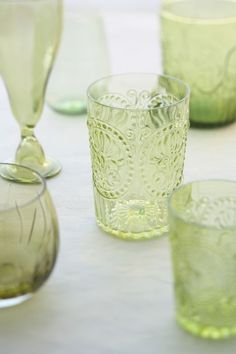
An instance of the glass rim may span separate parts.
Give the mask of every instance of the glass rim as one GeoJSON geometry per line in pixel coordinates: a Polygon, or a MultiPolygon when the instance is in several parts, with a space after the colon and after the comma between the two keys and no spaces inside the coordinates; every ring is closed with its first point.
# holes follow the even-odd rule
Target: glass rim
{"type": "Polygon", "coordinates": [[[136,72],[126,72],[128,73],[113,74],[106,76],[103,77],[98,79],[89,85],[87,91],[87,95],[88,99],[97,104],[103,107],[115,109],[113,110],[120,110],[125,111],[123,110],[132,111],[147,112],[157,110],[162,110],[167,108],[174,107],[180,104],[190,97],[190,85],[181,80],[172,76],[163,74],[143,72],[138,73],[136,72]],[[176,102],[164,105],[163,107],[149,108],[142,108],[136,107],[138,108],[126,107],[113,107],[110,105],[99,102],[98,99],[94,98],[91,94],[91,91],[94,86],[99,83],[106,80],[112,79],[113,78],[124,77],[127,76],[153,76],[177,82],[181,86],[185,87],[185,93],[184,97],[180,99],[176,102]]]}
{"type": "MultiPolygon", "coordinates": [[[[194,25],[199,25],[197,24],[206,25],[222,25],[234,23],[236,22],[236,16],[220,17],[216,17],[214,18],[210,17],[202,18],[190,16],[179,16],[171,13],[165,8],[170,5],[168,3],[161,6],[160,15],[160,16],[169,20],[169,19],[173,19],[178,22],[194,25]]],[[[227,1],[233,3],[235,3],[231,0],[227,1]]],[[[179,0],[175,2],[179,2],[182,0],[179,0]]]]}
{"type": "Polygon", "coordinates": [[[208,229],[217,231],[222,230],[234,230],[236,226],[236,221],[234,226],[227,226],[220,228],[216,226],[210,225],[206,223],[205,223],[190,221],[184,217],[178,212],[176,208],[173,207],[172,202],[175,195],[180,191],[190,186],[195,184],[210,183],[225,183],[235,185],[235,189],[236,187],[236,181],[232,180],[222,179],[202,179],[200,180],[194,180],[190,182],[184,184],[175,189],[169,197],[168,200],[168,216],[172,215],[176,218],[182,221],[186,224],[202,228],[203,229],[208,229]]]}
{"type": "MultiPolygon", "coordinates": [[[[40,182],[41,187],[42,187],[40,191],[37,195],[36,197],[31,198],[26,202],[21,205],[17,206],[20,208],[27,206],[33,203],[42,197],[42,196],[45,192],[47,188],[47,186],[45,178],[38,173],[38,172],[33,169],[26,166],[21,165],[13,163],[8,163],[0,162],[0,167],[5,166],[14,167],[26,170],[32,172],[33,175],[36,175],[40,182]]],[[[18,181],[13,179],[4,178],[0,173],[0,177],[6,181],[10,183],[15,183],[20,185],[21,184],[25,186],[27,185],[31,185],[33,184],[26,182],[22,181],[18,181]]],[[[0,208],[0,214],[3,213],[17,209],[16,205],[15,207],[12,207],[6,208],[2,210],[0,208]]]]}

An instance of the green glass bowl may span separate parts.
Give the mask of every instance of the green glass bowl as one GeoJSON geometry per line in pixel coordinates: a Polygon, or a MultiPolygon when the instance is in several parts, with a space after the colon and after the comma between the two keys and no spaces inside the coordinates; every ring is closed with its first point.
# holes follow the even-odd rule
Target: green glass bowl
{"type": "Polygon", "coordinates": [[[7,164],[0,163],[0,192],[1,196],[0,201],[0,308],[16,305],[30,298],[44,283],[51,273],[55,263],[58,251],[59,234],[56,213],[52,202],[46,187],[45,181],[39,174],[28,168],[17,165],[7,164]],[[11,181],[7,178],[2,177],[8,168],[14,175],[14,180],[11,181]]]}

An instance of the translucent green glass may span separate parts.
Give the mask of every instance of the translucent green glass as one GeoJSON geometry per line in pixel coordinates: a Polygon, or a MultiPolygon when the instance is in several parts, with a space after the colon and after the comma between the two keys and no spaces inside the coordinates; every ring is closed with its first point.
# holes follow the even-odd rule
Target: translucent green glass
{"type": "Polygon", "coordinates": [[[56,61],[49,83],[47,94],[47,102],[52,109],[59,113],[72,116],[85,114],[87,109],[87,99],[86,92],[88,85],[99,77],[107,76],[109,73],[109,67],[108,50],[106,41],[104,25],[102,17],[95,11],[86,12],[81,9],[81,5],[78,0],[77,6],[70,3],[69,8],[64,10],[64,26],[60,49],[56,61]]]}
{"type": "Polygon", "coordinates": [[[170,0],[163,3],[161,13],[162,42],[163,60],[163,67],[166,74],[175,76],[189,83],[191,90],[190,113],[190,119],[193,125],[200,126],[212,126],[223,125],[231,122],[236,119],[236,79],[236,1],[232,0],[186,0],[182,1],[170,0]]]}
{"type": "Polygon", "coordinates": [[[91,85],[88,91],[88,119],[94,187],[95,204],[97,221],[101,228],[114,235],[123,238],[137,239],[148,238],[160,235],[167,231],[167,199],[170,193],[181,183],[183,170],[187,134],[189,123],[188,117],[189,99],[189,89],[184,83],[175,79],[151,74],[126,74],[108,77],[100,80],[91,85]]]}
{"type": "Polygon", "coordinates": [[[0,202],[0,307],[6,307],[15,305],[29,299],[41,286],[49,276],[54,266],[58,249],[58,227],[56,215],[51,199],[47,191],[44,180],[35,172],[27,168],[16,165],[0,164],[0,169],[15,169],[15,176],[21,176],[20,180],[10,181],[0,176],[0,191],[1,195],[0,202]],[[29,183],[21,183],[21,177],[29,183]]]}
{"type": "Polygon", "coordinates": [[[50,177],[58,173],[61,168],[57,162],[46,158],[42,148],[34,134],[34,129],[42,113],[47,82],[55,57],[59,43],[62,24],[62,0],[0,0],[0,73],[5,83],[8,93],[12,111],[21,129],[21,142],[17,150],[15,160],[17,164],[21,164],[33,168],[45,177],[50,177]]]}
{"type": "Polygon", "coordinates": [[[218,339],[236,335],[236,287],[235,283],[236,275],[236,183],[228,181],[212,181],[194,182],[182,187],[175,192],[170,200],[169,209],[170,237],[172,249],[172,254],[175,284],[175,289],[177,313],[177,320],[182,327],[193,334],[205,338],[218,339]]]}

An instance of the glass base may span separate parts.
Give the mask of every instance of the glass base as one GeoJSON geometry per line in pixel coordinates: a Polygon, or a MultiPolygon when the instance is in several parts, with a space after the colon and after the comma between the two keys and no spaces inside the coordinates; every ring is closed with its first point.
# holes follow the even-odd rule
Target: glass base
{"type": "MultiPolygon", "coordinates": [[[[43,177],[45,178],[49,178],[53,177],[58,174],[59,174],[62,168],[60,163],[58,161],[51,158],[48,158],[45,163],[41,166],[38,165],[24,164],[24,166],[28,167],[37,172],[43,177]]],[[[13,164],[13,166],[5,165],[7,166],[2,166],[0,169],[0,175],[4,178],[9,180],[16,181],[23,183],[33,183],[32,177],[32,173],[27,173],[27,171],[23,171],[15,168],[13,164]]]]}
{"type": "Polygon", "coordinates": [[[224,121],[218,122],[210,122],[212,123],[206,122],[198,122],[190,119],[190,126],[191,128],[208,129],[220,128],[231,124],[235,122],[235,118],[231,120],[224,121]]]}
{"type": "Polygon", "coordinates": [[[178,324],[185,330],[190,333],[196,336],[207,339],[215,339],[213,340],[221,339],[225,339],[229,337],[234,336],[236,335],[236,326],[232,327],[226,327],[228,326],[223,327],[205,326],[191,320],[187,318],[177,315],[176,319],[177,319],[178,324]]]}
{"type": "Polygon", "coordinates": [[[108,233],[121,239],[130,240],[145,240],[160,237],[167,233],[168,231],[168,226],[164,226],[154,230],[137,233],[128,232],[124,232],[119,230],[113,229],[107,226],[102,223],[97,219],[97,223],[100,228],[107,233],[108,233]]]}
{"type": "Polygon", "coordinates": [[[166,202],[161,201],[157,202],[137,199],[123,200],[112,201],[106,200],[104,204],[101,207],[101,200],[96,199],[95,206],[96,204],[96,209],[97,223],[102,229],[108,233],[123,239],[137,240],[148,239],[156,237],[159,237],[168,231],[167,220],[166,202]]]}
{"type": "Polygon", "coordinates": [[[0,309],[2,308],[6,308],[15,306],[20,304],[32,298],[33,294],[28,294],[20,296],[14,298],[6,299],[0,299],[0,309]]]}
{"type": "Polygon", "coordinates": [[[85,114],[87,111],[87,106],[86,101],[73,99],[64,99],[56,102],[50,103],[52,102],[48,102],[48,104],[52,109],[58,113],[72,116],[85,114]]]}
{"type": "Polygon", "coordinates": [[[52,158],[48,157],[45,163],[41,166],[26,166],[33,169],[45,178],[49,178],[53,177],[57,175],[61,172],[62,168],[60,162],[52,158]]]}

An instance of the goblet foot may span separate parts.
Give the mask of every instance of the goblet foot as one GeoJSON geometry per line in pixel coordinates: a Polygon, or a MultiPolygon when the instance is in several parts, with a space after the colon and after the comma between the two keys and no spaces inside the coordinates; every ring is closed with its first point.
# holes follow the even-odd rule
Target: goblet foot
{"type": "MultiPolygon", "coordinates": [[[[46,158],[42,147],[33,133],[32,129],[25,128],[23,131],[25,135],[22,134],[22,138],[21,142],[18,147],[15,158],[15,164],[27,167],[39,173],[42,177],[47,178],[53,177],[58,174],[61,170],[61,164],[57,161],[51,158],[46,158]],[[27,136],[26,134],[30,134],[27,136]]],[[[16,165],[7,165],[2,165],[0,169],[0,175],[4,178],[10,180],[26,183],[33,183],[32,178],[33,174],[29,172],[25,169],[18,169],[16,165]]]]}
{"type": "MultiPolygon", "coordinates": [[[[30,174],[27,170],[16,168],[20,164],[19,163],[16,165],[10,165],[6,164],[6,165],[3,164],[0,168],[0,176],[1,176],[6,179],[23,183],[34,183],[35,181],[33,180],[34,176],[31,172],[30,174]]],[[[60,173],[61,169],[62,169],[61,165],[58,161],[51,158],[49,158],[41,165],[36,165],[32,164],[22,163],[20,165],[27,167],[39,173],[42,177],[46,178],[50,178],[60,173]]]]}
{"type": "Polygon", "coordinates": [[[60,162],[50,157],[48,157],[42,165],[30,164],[29,165],[25,163],[24,162],[24,166],[28,167],[34,170],[39,173],[39,174],[45,178],[49,178],[53,177],[58,174],[59,174],[62,168],[60,162]]]}

